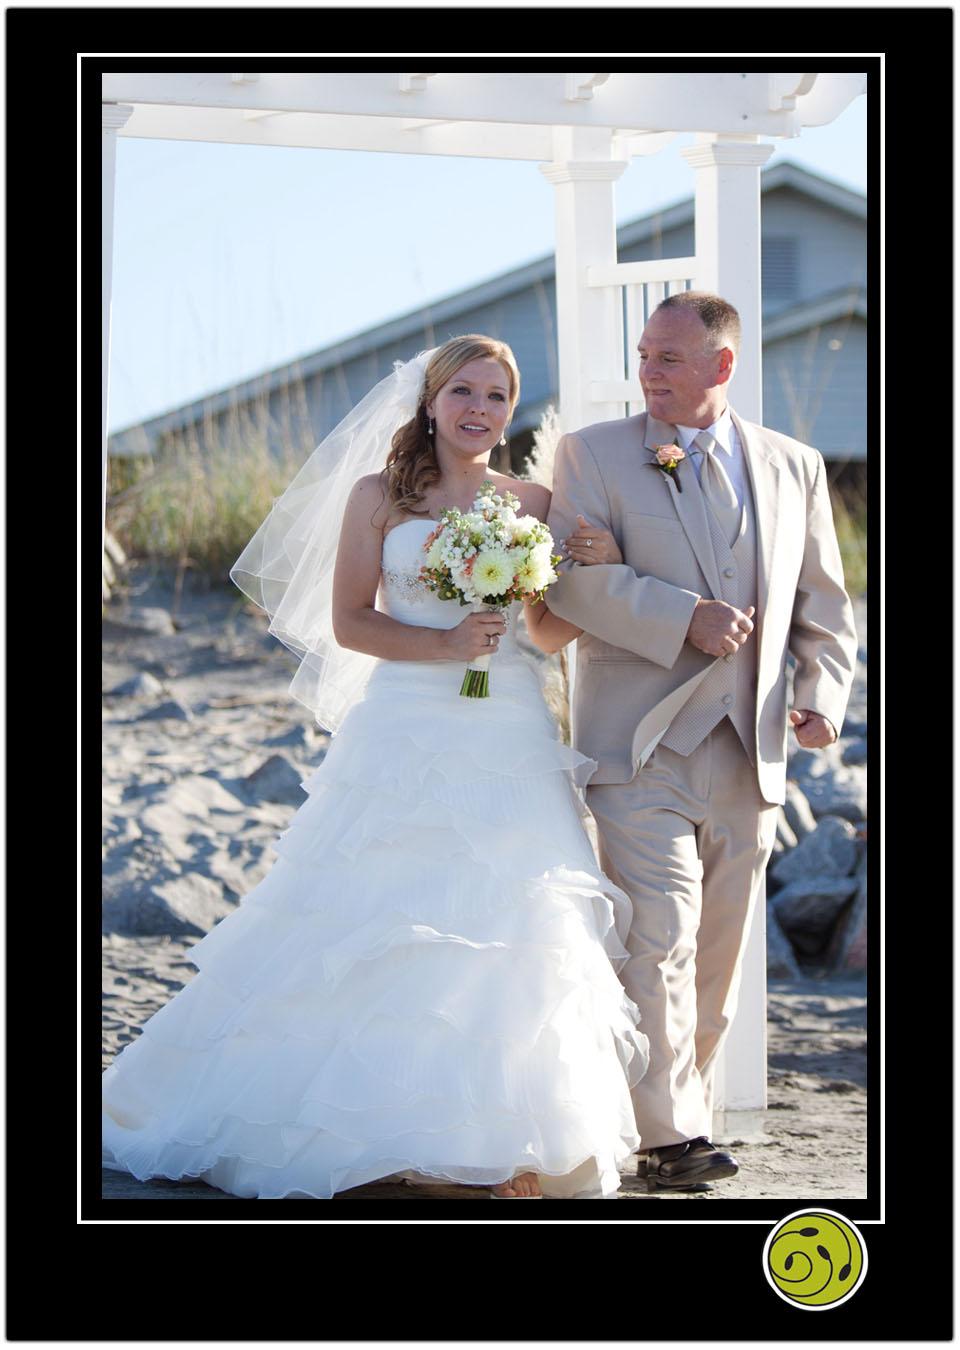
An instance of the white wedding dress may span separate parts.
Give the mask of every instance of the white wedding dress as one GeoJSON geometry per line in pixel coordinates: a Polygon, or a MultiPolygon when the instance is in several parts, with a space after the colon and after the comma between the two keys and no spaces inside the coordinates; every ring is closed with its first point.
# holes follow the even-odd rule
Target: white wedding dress
{"type": "MultiPolygon", "coordinates": [[[[145,1024],[102,1075],[103,1164],[139,1178],[196,1176],[234,1196],[320,1198],[385,1177],[492,1185],[528,1169],[539,1173],[544,1196],[616,1198],[621,1165],[639,1145],[629,1089],[647,1070],[647,1039],[638,1029],[639,1013],[614,974],[625,959],[631,901],[598,869],[573,781],[585,781],[595,763],[560,741],[533,662],[516,645],[517,602],[498,650],[491,658],[489,699],[459,696],[466,661],[380,661],[317,770],[302,785],[309,795],[274,846],[279,859],[236,909],[189,950],[199,973],[145,1024]]],[[[449,629],[468,611],[431,593],[416,580],[423,542],[436,521],[408,520],[387,532],[379,606],[403,623],[449,629]]]]}

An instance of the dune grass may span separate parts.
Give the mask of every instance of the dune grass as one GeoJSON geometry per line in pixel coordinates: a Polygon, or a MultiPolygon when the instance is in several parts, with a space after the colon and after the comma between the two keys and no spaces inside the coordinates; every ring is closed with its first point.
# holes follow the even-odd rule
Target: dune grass
{"type": "MultiPolygon", "coordinates": [[[[129,556],[177,566],[179,578],[188,570],[208,584],[229,584],[229,569],[315,446],[308,440],[279,437],[283,449],[270,449],[263,420],[231,418],[221,425],[207,422],[178,435],[158,453],[110,460],[108,472],[107,526],[129,556]]],[[[858,484],[831,484],[831,498],[847,588],[852,595],[864,595],[867,587],[867,507],[865,489],[858,484]]],[[[559,424],[551,407],[535,437],[535,449],[520,476],[549,483],[559,424]]]]}
{"type": "Polygon", "coordinates": [[[866,595],[868,578],[867,539],[867,504],[864,497],[831,490],[831,498],[834,519],[843,566],[846,589],[851,596],[860,597],[866,595]]]}
{"type": "Polygon", "coordinates": [[[182,438],[156,455],[111,461],[108,483],[107,525],[130,557],[176,565],[180,572],[190,570],[212,584],[229,582],[229,570],[313,448],[270,452],[264,435],[200,445],[195,438],[182,438]]]}

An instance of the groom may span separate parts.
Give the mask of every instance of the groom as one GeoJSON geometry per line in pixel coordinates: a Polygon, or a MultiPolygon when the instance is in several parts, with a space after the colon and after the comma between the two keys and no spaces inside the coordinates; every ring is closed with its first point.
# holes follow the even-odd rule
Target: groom
{"type": "Polygon", "coordinates": [[[585,796],[598,828],[601,867],[633,899],[634,917],[620,978],[638,1008],[650,1043],[650,1068],[632,1092],[638,1129],[644,1142],[648,1188],[688,1186],[735,1175],[736,1159],[710,1142],[716,1057],[735,1012],[744,947],[774,840],[777,806],[784,801],[788,726],[803,748],[822,748],[838,737],[854,673],[857,643],[832,516],[824,463],[818,450],[737,416],[727,399],[740,344],[740,319],[734,307],[717,295],[688,291],[669,297],[651,315],[639,342],[640,378],[648,411],[627,419],[602,422],[563,437],[557,449],[549,527],[570,551],[545,599],[550,610],[580,627],[572,718],[575,746],[599,763],[585,796]],[[590,544],[590,525],[612,530],[624,555],[621,565],[582,566],[576,560],[590,544]],[[787,653],[796,658],[793,706],[788,715],[787,653]]]}

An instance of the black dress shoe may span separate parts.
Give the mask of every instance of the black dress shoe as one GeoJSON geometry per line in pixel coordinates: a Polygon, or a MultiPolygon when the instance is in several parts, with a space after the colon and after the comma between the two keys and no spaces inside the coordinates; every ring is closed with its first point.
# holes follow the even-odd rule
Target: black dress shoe
{"type": "Polygon", "coordinates": [[[695,1185],[731,1177],[737,1174],[739,1167],[732,1154],[719,1149],[704,1136],[678,1144],[648,1150],[645,1171],[641,1160],[637,1174],[646,1176],[648,1190],[689,1188],[695,1185]]]}

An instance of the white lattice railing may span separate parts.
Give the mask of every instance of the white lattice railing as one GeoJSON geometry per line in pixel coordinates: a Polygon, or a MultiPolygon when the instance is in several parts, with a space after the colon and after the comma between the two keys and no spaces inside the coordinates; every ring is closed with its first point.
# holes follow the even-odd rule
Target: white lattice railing
{"type": "Polygon", "coordinates": [[[637,375],[637,348],[642,331],[650,314],[667,296],[694,287],[696,278],[696,257],[683,257],[589,266],[586,273],[587,287],[616,287],[621,291],[624,342],[622,379],[590,382],[589,396],[592,401],[624,404],[627,417],[644,410],[642,390],[637,375]]]}

